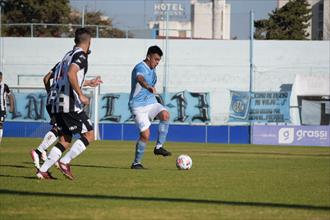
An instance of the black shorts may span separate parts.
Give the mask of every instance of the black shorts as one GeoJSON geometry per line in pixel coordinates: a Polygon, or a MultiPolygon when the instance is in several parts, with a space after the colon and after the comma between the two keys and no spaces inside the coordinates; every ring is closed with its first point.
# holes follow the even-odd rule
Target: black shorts
{"type": "Polygon", "coordinates": [[[75,112],[67,113],[58,113],[54,114],[58,129],[62,134],[73,136],[71,135],[75,134],[82,134],[87,132],[93,130],[93,126],[91,121],[84,111],[83,111],[79,113],[75,112]]]}
{"type": "Polygon", "coordinates": [[[0,111],[0,123],[4,122],[6,117],[6,111],[0,111]]]}
{"type": "Polygon", "coordinates": [[[54,115],[55,114],[51,112],[51,107],[52,109],[51,105],[46,105],[46,109],[49,115],[50,119],[50,125],[57,126],[56,119],[54,115]]]}

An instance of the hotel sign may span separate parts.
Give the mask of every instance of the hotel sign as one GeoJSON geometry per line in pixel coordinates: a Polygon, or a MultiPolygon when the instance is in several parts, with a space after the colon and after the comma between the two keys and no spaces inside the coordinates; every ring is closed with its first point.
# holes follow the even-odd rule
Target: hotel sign
{"type": "Polygon", "coordinates": [[[174,16],[184,16],[185,14],[185,8],[183,4],[181,3],[155,3],[154,6],[154,14],[157,15],[161,15],[165,14],[165,12],[169,13],[169,15],[174,16]]]}

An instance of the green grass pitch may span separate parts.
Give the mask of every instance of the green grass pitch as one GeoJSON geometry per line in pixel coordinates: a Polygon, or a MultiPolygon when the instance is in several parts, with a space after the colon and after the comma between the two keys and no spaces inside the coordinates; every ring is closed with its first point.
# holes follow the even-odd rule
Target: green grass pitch
{"type": "Polygon", "coordinates": [[[75,181],[68,180],[54,167],[50,172],[59,179],[52,181],[44,181],[36,179],[29,151],[40,143],[40,139],[4,138],[0,148],[0,220],[29,219],[33,220],[42,219],[116,219],[179,219],[241,219],[262,220],[275,219],[292,220],[296,219],[317,220],[330,220],[330,148],[239,145],[184,143],[167,143],[166,148],[172,152],[173,156],[166,158],[153,156],[153,143],[149,143],[143,161],[146,170],[133,170],[129,169],[134,153],[134,142],[108,141],[98,141],[91,144],[85,152],[72,162],[72,171],[75,176],[75,181]],[[193,161],[193,169],[186,171],[176,170],[175,159],[180,154],[189,154],[193,161]]]}

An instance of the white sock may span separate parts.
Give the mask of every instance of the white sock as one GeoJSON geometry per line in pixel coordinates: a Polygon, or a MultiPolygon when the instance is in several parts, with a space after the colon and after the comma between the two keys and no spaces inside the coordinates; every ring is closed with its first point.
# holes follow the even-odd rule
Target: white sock
{"type": "Polygon", "coordinates": [[[54,144],[56,140],[57,142],[57,138],[53,132],[49,131],[44,137],[43,141],[41,143],[37,149],[42,153],[53,144],[54,144]]]}
{"type": "Polygon", "coordinates": [[[159,149],[163,146],[161,144],[157,144],[155,147],[157,149],[159,149]]]}
{"type": "Polygon", "coordinates": [[[3,129],[0,129],[0,142],[1,144],[3,133],[3,129]]]}
{"type": "Polygon", "coordinates": [[[70,163],[72,159],[74,159],[82,153],[86,148],[85,144],[79,139],[75,141],[70,150],[66,153],[64,157],[61,158],[60,162],[65,163],[63,164],[68,164],[70,163]]]}
{"type": "Polygon", "coordinates": [[[49,168],[53,166],[60,158],[62,154],[61,150],[55,146],[51,149],[51,150],[46,161],[43,164],[40,169],[41,172],[47,172],[49,168]]]}

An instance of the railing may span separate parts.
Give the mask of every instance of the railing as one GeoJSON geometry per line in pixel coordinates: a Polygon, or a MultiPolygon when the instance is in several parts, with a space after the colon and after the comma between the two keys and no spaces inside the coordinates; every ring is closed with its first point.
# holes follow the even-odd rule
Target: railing
{"type": "MultiPolygon", "coordinates": [[[[86,24],[83,26],[93,30],[93,34],[95,38],[111,37],[122,38],[149,38],[153,39],[166,37],[161,34],[167,31],[164,29],[155,28],[151,29],[145,29],[147,28],[142,29],[130,27],[122,28],[114,28],[113,26],[105,25],[94,25],[86,24]],[[105,36],[102,33],[103,29],[104,30],[110,31],[119,30],[124,34],[114,36],[110,35],[105,36]]],[[[12,23],[8,24],[1,24],[2,28],[2,37],[11,36],[5,33],[4,29],[9,28],[17,27],[26,28],[26,32],[24,37],[40,37],[38,33],[42,31],[39,30],[55,27],[67,28],[67,30],[63,30],[57,37],[72,37],[73,33],[76,28],[82,27],[82,24],[67,24],[45,23],[12,23]]],[[[180,38],[191,38],[192,34],[192,30],[172,29],[168,29],[169,32],[175,32],[175,35],[169,37],[180,38]],[[187,33],[184,35],[182,37],[182,33],[187,33]]]]}
{"type": "MultiPolygon", "coordinates": [[[[3,27],[25,27],[30,29],[30,37],[36,37],[35,32],[35,28],[37,27],[41,27],[45,29],[46,29],[49,27],[66,27],[70,30],[72,31],[72,29],[82,27],[82,25],[80,24],[65,24],[45,23],[12,23],[10,24],[2,24],[3,27]]],[[[96,36],[94,37],[99,38],[100,36],[100,31],[102,28],[107,29],[113,29],[113,27],[112,26],[104,25],[84,25],[84,27],[95,29],[96,36]]],[[[125,30],[121,30],[125,32],[125,37],[128,38],[129,38],[129,30],[127,29],[125,30]]],[[[63,36],[66,37],[70,35],[70,31],[69,32],[65,32],[64,31],[63,36]]]]}

